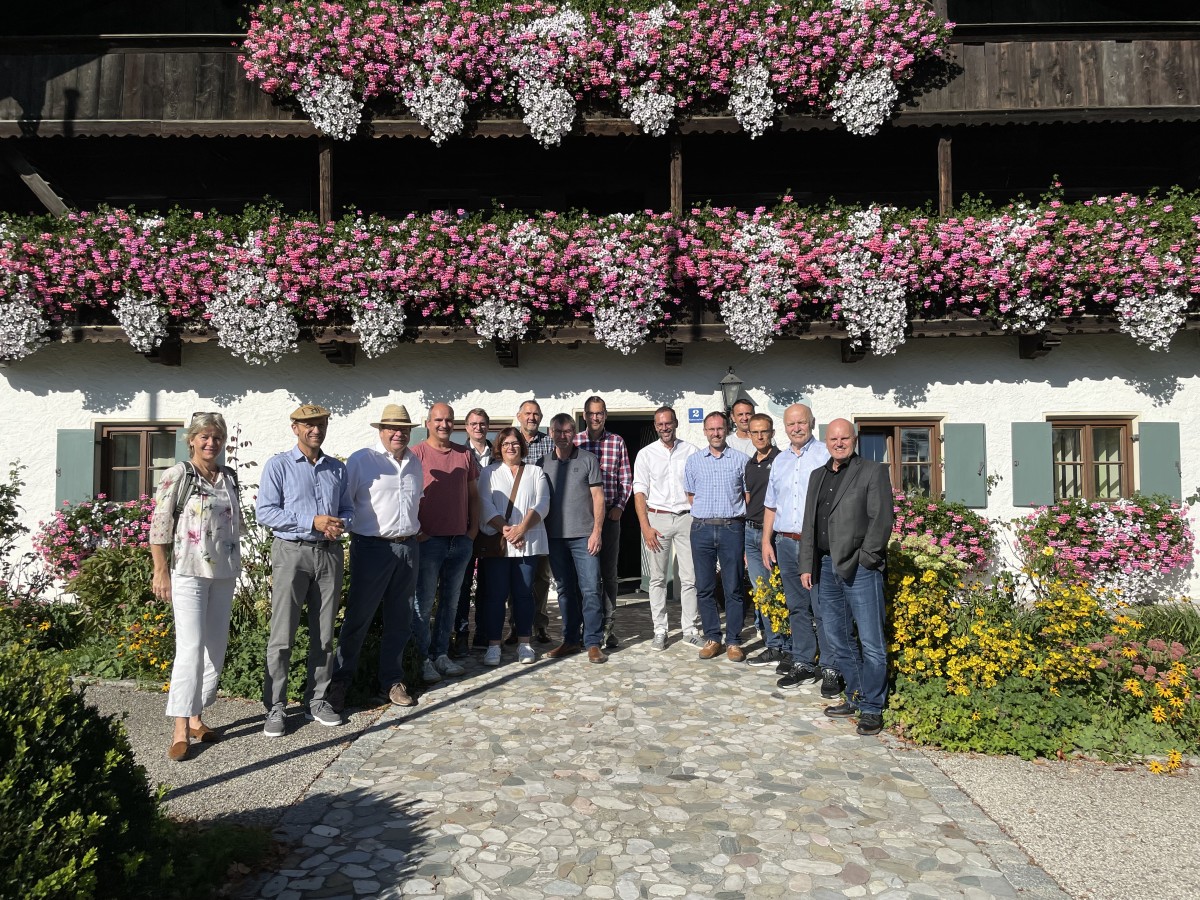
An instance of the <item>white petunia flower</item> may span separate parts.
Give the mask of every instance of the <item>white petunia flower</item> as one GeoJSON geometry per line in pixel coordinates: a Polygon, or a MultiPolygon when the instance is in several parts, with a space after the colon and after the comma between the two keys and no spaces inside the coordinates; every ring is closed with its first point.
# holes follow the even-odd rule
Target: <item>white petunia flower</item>
{"type": "Polygon", "coordinates": [[[849,133],[866,136],[875,135],[890,116],[899,98],[899,92],[888,69],[881,68],[866,73],[856,72],[835,87],[832,101],[833,119],[842,122],[849,133]]]}
{"type": "Polygon", "coordinates": [[[341,140],[350,140],[355,134],[361,122],[364,105],[355,95],[352,82],[338,75],[326,74],[318,77],[306,73],[298,99],[301,108],[317,128],[330,137],[341,140]]]}
{"type": "Polygon", "coordinates": [[[742,69],[735,77],[729,101],[731,111],[743,129],[752,139],[762,135],[773,122],[779,107],[772,90],[769,69],[759,62],[742,69]]]}
{"type": "Polygon", "coordinates": [[[140,353],[150,353],[159,347],[167,335],[167,331],[162,310],[153,298],[138,291],[127,290],[117,300],[114,309],[114,313],[125,332],[132,347],[140,353]]]}

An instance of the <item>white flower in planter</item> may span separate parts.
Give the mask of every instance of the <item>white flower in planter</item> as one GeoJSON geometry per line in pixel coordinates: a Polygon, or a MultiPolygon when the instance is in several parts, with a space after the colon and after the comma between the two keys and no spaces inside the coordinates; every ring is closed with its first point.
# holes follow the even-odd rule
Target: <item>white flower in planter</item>
{"type": "Polygon", "coordinates": [[[41,307],[29,294],[27,276],[21,275],[6,277],[2,287],[3,294],[0,298],[0,360],[15,361],[30,355],[48,341],[46,334],[50,324],[41,307]]]}
{"type": "Polygon", "coordinates": [[[842,122],[849,133],[866,136],[875,135],[890,116],[899,98],[899,92],[888,69],[881,68],[866,72],[856,72],[835,87],[831,102],[833,120],[842,122]]]}
{"type": "Polygon", "coordinates": [[[906,288],[900,281],[883,277],[878,273],[880,258],[865,245],[879,234],[882,218],[879,210],[867,210],[854,213],[850,216],[847,233],[852,245],[836,255],[836,266],[840,284],[826,290],[828,298],[842,308],[840,313],[853,348],[861,348],[868,337],[871,351],[877,355],[892,355],[904,341],[907,321],[906,288]]]}
{"type": "Polygon", "coordinates": [[[743,129],[752,139],[762,135],[772,123],[779,107],[772,90],[769,71],[766,66],[760,63],[755,63],[741,70],[735,77],[729,101],[731,111],[743,129]]]}
{"type": "Polygon", "coordinates": [[[467,108],[465,86],[457,79],[439,70],[426,75],[425,79],[416,81],[403,94],[404,103],[412,115],[431,132],[431,139],[435,145],[440,145],[449,137],[459,133],[463,130],[467,108]]]}
{"type": "Polygon", "coordinates": [[[530,37],[535,39],[519,47],[510,60],[517,101],[523,112],[523,120],[536,140],[545,146],[557,146],[573,126],[577,111],[574,96],[561,85],[568,72],[547,72],[539,44],[553,42],[561,46],[569,44],[575,35],[585,33],[588,27],[587,20],[581,13],[568,8],[551,15],[538,18],[513,33],[515,38],[530,37]]]}
{"type": "Polygon", "coordinates": [[[1139,343],[1154,351],[1167,351],[1172,338],[1184,323],[1189,301],[1187,294],[1177,291],[1166,291],[1161,293],[1122,297],[1116,304],[1116,312],[1120,319],[1120,329],[1139,343]]]}
{"type": "Polygon", "coordinates": [[[373,290],[365,297],[355,297],[352,303],[354,329],[358,333],[360,346],[369,358],[377,358],[394,349],[401,341],[405,325],[404,299],[373,290]]]}
{"type": "Polygon", "coordinates": [[[126,290],[118,299],[114,307],[114,313],[128,337],[131,346],[140,353],[150,353],[159,347],[167,335],[163,312],[154,299],[140,291],[126,290]]]}
{"type": "Polygon", "coordinates": [[[317,128],[330,137],[341,140],[350,140],[355,134],[361,122],[364,105],[354,94],[353,82],[338,75],[324,74],[317,76],[306,74],[303,78],[303,86],[297,98],[301,108],[317,128]]]}
{"type": "Polygon", "coordinates": [[[651,85],[641,85],[622,101],[622,105],[632,122],[647,134],[658,137],[665,135],[674,118],[676,100],[672,95],[659,92],[651,85]]]}
{"type": "Polygon", "coordinates": [[[778,306],[781,301],[795,291],[795,285],[779,263],[788,256],[788,244],[772,221],[744,223],[732,238],[731,248],[747,260],[742,286],[725,292],[720,299],[721,314],[730,338],[742,349],[752,352],[762,352],[772,344],[779,327],[778,306]]]}
{"type": "Polygon", "coordinates": [[[246,242],[251,251],[238,260],[230,259],[231,268],[225,273],[226,290],[215,295],[209,303],[210,323],[217,330],[219,344],[251,364],[260,365],[277,362],[287,353],[298,352],[299,329],[295,318],[282,296],[282,290],[277,281],[271,279],[255,235],[246,242]]]}

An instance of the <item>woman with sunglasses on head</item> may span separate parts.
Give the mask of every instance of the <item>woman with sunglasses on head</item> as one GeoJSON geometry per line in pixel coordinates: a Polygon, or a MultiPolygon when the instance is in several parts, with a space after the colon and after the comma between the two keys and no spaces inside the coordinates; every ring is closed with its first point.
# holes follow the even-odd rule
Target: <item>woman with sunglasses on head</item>
{"type": "Polygon", "coordinates": [[[179,762],[187,756],[192,738],[207,743],[218,741],[218,734],[203,723],[201,712],[215,700],[227,644],[232,601],[240,565],[240,535],[242,519],[235,472],[218,463],[229,434],[223,415],[213,412],[194,415],[185,435],[191,458],[166,471],[158,486],[149,539],[154,566],[152,588],[155,596],[171,603],[177,644],[165,714],[175,723],[168,758],[179,762]]]}
{"type": "Polygon", "coordinates": [[[533,628],[533,580],[541,557],[548,555],[549,545],[543,519],[549,508],[549,492],[543,471],[537,466],[523,464],[528,444],[518,428],[508,427],[500,431],[494,442],[495,461],[481,472],[479,490],[482,501],[482,535],[501,535],[503,556],[481,556],[480,561],[486,584],[485,611],[488,646],[482,663],[489,666],[499,665],[506,599],[512,594],[515,626],[518,637],[518,662],[533,663],[536,657],[530,642],[533,628]]]}

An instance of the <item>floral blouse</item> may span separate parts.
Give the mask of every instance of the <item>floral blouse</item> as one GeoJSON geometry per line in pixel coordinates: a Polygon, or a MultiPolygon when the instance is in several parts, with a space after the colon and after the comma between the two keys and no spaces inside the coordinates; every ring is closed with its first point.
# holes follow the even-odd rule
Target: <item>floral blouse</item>
{"type": "Polygon", "coordinates": [[[174,516],[176,488],[185,471],[186,463],[179,463],[164,473],[157,490],[150,531],[150,544],[172,544],[172,572],[182,575],[209,578],[236,578],[240,570],[240,545],[241,511],[234,480],[220,469],[215,484],[200,476],[195,479],[195,488],[176,522],[174,516]]]}

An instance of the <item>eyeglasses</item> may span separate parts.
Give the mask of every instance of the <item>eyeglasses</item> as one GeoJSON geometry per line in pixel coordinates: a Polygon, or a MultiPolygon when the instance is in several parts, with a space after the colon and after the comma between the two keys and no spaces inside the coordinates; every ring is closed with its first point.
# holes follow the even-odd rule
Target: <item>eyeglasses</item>
{"type": "Polygon", "coordinates": [[[481,428],[488,429],[489,423],[481,421],[471,422],[466,423],[466,428],[481,428]]]}
{"type": "Polygon", "coordinates": [[[506,449],[513,449],[520,450],[521,446],[520,442],[512,441],[504,442],[499,446],[506,449]]]}

